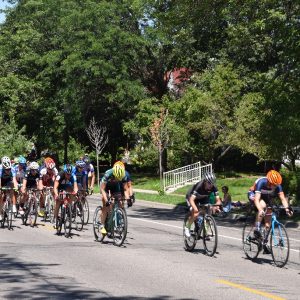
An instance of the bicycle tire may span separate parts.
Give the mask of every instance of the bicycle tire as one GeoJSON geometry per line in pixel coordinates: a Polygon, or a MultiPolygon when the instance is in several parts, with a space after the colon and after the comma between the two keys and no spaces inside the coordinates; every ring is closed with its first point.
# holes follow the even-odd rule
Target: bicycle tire
{"type": "Polygon", "coordinates": [[[35,197],[34,197],[29,200],[30,202],[28,216],[29,220],[29,224],[32,228],[33,227],[36,225],[37,215],[37,201],[35,197]]]}
{"type": "Polygon", "coordinates": [[[7,212],[6,210],[7,220],[7,226],[10,231],[12,228],[12,218],[13,214],[12,210],[12,206],[11,204],[7,206],[7,212]]]}
{"type": "Polygon", "coordinates": [[[244,252],[248,259],[253,260],[254,260],[258,257],[259,253],[261,250],[261,243],[254,236],[254,231],[255,227],[254,226],[254,222],[246,222],[243,228],[242,237],[243,248],[244,252]]]}
{"type": "Polygon", "coordinates": [[[90,213],[89,209],[89,205],[88,201],[86,197],[82,197],[81,199],[82,205],[83,203],[84,217],[84,225],[87,225],[89,221],[89,217],[90,213]]]}
{"type": "Polygon", "coordinates": [[[78,231],[82,231],[84,224],[84,213],[83,209],[82,204],[80,201],[76,201],[73,206],[72,211],[72,221],[75,226],[77,226],[74,228],[78,231]]]}
{"type": "Polygon", "coordinates": [[[106,235],[101,233],[101,230],[99,222],[100,222],[100,218],[102,213],[102,207],[100,206],[98,206],[95,210],[93,218],[93,228],[94,236],[96,241],[101,242],[103,241],[106,235]]]}
{"type": "Polygon", "coordinates": [[[71,233],[72,225],[72,220],[71,209],[70,205],[66,205],[64,211],[64,236],[66,237],[70,237],[71,233]]]}
{"type": "Polygon", "coordinates": [[[279,223],[276,223],[274,227],[274,232],[272,228],[270,242],[270,245],[272,258],[276,266],[281,268],[285,266],[288,261],[290,248],[288,235],[286,230],[283,224],[279,223]],[[277,256],[277,252],[278,252],[282,255],[277,256]]]}
{"type": "Polygon", "coordinates": [[[189,237],[189,238],[185,236],[185,226],[187,222],[190,215],[190,213],[187,213],[184,219],[183,226],[183,234],[184,246],[185,250],[190,252],[193,251],[196,245],[197,241],[197,234],[199,234],[195,232],[195,225],[194,221],[190,229],[191,237],[189,237]]]}
{"type": "Polygon", "coordinates": [[[46,195],[44,205],[44,216],[42,218],[43,222],[47,222],[46,221],[48,217],[49,207],[50,204],[49,203],[48,195],[46,195]]]}
{"type": "Polygon", "coordinates": [[[127,234],[127,226],[128,226],[126,214],[125,210],[119,207],[118,207],[114,213],[113,224],[113,241],[114,245],[118,246],[120,247],[124,242],[126,238],[127,234]]]}
{"type": "Polygon", "coordinates": [[[64,207],[62,203],[59,208],[58,214],[56,220],[56,234],[59,235],[61,234],[62,227],[64,215],[64,207]]]}
{"type": "Polygon", "coordinates": [[[204,218],[202,227],[202,231],[203,243],[205,251],[207,255],[212,257],[216,252],[218,243],[218,236],[217,227],[216,223],[214,219],[211,215],[206,215],[204,218]]]}

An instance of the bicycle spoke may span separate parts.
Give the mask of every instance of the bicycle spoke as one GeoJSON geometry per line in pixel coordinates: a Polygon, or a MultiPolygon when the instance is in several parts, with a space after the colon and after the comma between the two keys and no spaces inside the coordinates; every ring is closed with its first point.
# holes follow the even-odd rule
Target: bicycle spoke
{"type": "Polygon", "coordinates": [[[246,223],[243,229],[243,249],[247,257],[252,260],[256,259],[261,249],[261,242],[254,236],[254,232],[255,226],[254,228],[254,223],[250,222],[252,223],[246,223]]]}
{"type": "Polygon", "coordinates": [[[185,217],[183,225],[183,238],[184,242],[185,250],[190,251],[191,251],[195,248],[197,241],[197,233],[195,229],[195,225],[194,222],[190,228],[191,237],[187,237],[185,234],[185,227],[188,220],[189,215],[188,213],[185,217]]]}
{"type": "Polygon", "coordinates": [[[217,227],[214,218],[211,216],[207,215],[204,219],[203,230],[203,241],[205,250],[207,254],[207,255],[212,256],[215,254],[217,247],[218,238],[217,231],[217,227]]]}
{"type": "Polygon", "coordinates": [[[275,229],[271,231],[271,241],[270,239],[271,246],[271,252],[273,260],[276,266],[281,267],[285,266],[288,260],[289,256],[289,241],[288,236],[286,230],[282,224],[278,223],[279,224],[275,224],[274,228],[275,229]]]}

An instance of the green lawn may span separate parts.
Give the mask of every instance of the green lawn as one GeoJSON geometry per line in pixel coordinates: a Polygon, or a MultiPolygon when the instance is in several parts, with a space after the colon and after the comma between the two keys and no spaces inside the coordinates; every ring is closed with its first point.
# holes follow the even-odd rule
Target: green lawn
{"type": "MultiPolygon", "coordinates": [[[[262,175],[253,175],[239,174],[238,177],[231,177],[225,178],[221,175],[217,177],[217,186],[220,191],[223,185],[227,185],[232,196],[233,201],[247,201],[247,193],[249,189],[253,184],[256,179],[262,175]]],[[[159,177],[148,176],[144,175],[140,176],[136,175],[133,179],[135,189],[136,188],[153,190],[158,191],[160,187],[159,177]]],[[[192,185],[188,185],[178,189],[169,195],[182,195],[183,197],[191,186],[192,185]]]]}

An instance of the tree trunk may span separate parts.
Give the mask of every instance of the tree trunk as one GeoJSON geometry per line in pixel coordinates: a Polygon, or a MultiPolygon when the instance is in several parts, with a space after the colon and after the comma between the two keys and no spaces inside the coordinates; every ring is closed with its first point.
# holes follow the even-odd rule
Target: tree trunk
{"type": "Polygon", "coordinates": [[[99,188],[100,186],[100,182],[99,173],[100,175],[99,170],[99,154],[97,150],[96,152],[97,166],[97,183],[99,188]]]}

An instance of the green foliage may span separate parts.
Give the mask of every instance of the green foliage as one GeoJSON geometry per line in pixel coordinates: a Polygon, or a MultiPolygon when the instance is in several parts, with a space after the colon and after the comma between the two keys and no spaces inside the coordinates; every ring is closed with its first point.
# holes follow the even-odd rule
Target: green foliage
{"type": "Polygon", "coordinates": [[[283,188],[284,192],[290,196],[293,205],[299,205],[300,201],[300,170],[298,167],[295,171],[291,171],[287,169],[283,169],[282,168],[281,173],[283,177],[283,188]]]}
{"type": "MultiPolygon", "coordinates": [[[[76,161],[86,153],[87,153],[87,147],[82,145],[72,137],[69,138],[68,149],[68,162],[74,164],[75,162],[76,161]]],[[[63,149],[62,147],[58,153],[59,157],[62,158],[64,157],[63,149]]]]}
{"type": "Polygon", "coordinates": [[[25,128],[18,129],[18,128],[14,120],[8,122],[4,122],[0,116],[0,130],[1,134],[0,137],[0,157],[4,156],[8,156],[12,158],[21,155],[25,155],[28,151],[30,149],[31,143],[24,134],[25,128]]]}

